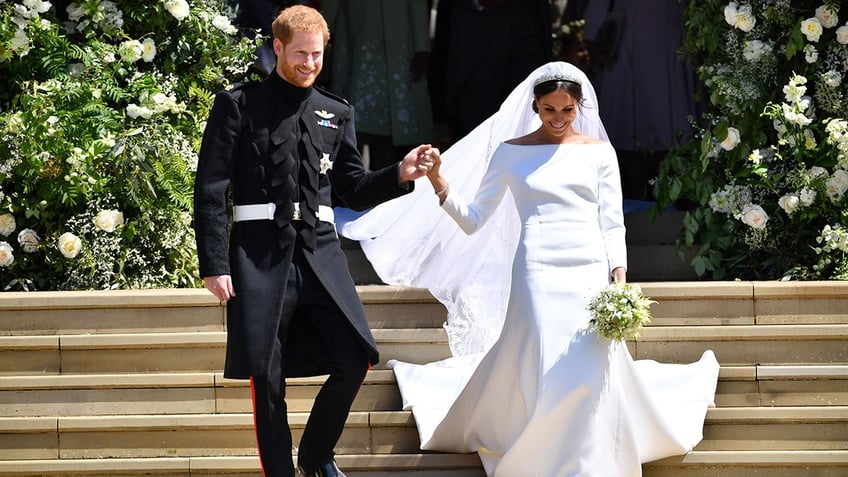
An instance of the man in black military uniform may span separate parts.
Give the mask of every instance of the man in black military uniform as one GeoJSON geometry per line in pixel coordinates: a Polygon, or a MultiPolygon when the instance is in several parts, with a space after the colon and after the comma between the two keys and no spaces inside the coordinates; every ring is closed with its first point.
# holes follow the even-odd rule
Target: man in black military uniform
{"type": "Polygon", "coordinates": [[[333,449],[340,436],[354,398],[370,366],[378,361],[378,353],[333,224],[333,205],[338,203],[359,211],[413,190],[413,180],[425,174],[431,162],[427,144],[414,149],[399,163],[371,173],[365,170],[356,147],[352,106],[312,86],[322,67],[323,53],[329,37],[328,25],[317,11],[307,6],[294,6],[283,10],[273,23],[276,67],[263,82],[238,86],[218,93],[209,117],[201,148],[195,186],[195,222],[200,270],[207,289],[227,304],[227,349],[225,377],[250,379],[260,459],[266,476],[293,477],[292,438],[287,419],[285,396],[285,377],[330,374],[316,398],[298,449],[298,464],[305,476],[344,476],[335,464],[333,449]]]}

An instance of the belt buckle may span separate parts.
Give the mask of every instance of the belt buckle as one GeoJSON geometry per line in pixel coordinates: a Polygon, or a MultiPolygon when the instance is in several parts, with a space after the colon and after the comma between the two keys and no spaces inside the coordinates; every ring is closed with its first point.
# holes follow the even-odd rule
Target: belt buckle
{"type": "Polygon", "coordinates": [[[302,220],[302,217],[300,207],[300,203],[298,202],[294,202],[293,205],[294,207],[291,220],[296,221],[302,220]]]}

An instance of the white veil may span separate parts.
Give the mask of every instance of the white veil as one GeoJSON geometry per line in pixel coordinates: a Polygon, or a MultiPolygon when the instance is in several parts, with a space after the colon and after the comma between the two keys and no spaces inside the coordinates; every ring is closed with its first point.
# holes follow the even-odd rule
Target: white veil
{"type": "MultiPolygon", "coordinates": [[[[359,241],[364,252],[381,279],[388,284],[428,289],[447,309],[447,330],[452,355],[475,355],[486,351],[498,337],[503,323],[510,287],[512,261],[521,229],[512,196],[508,194],[485,226],[472,236],[467,236],[441,208],[429,182],[424,178],[419,180],[413,193],[380,205],[361,215],[345,209],[337,210],[338,231],[344,236],[359,241]]],[[[584,97],[573,127],[583,134],[607,141],[607,136],[598,114],[598,104],[594,89],[586,76],[579,68],[565,62],[553,62],[536,69],[510,93],[497,112],[442,154],[441,172],[450,181],[452,194],[457,193],[467,200],[473,197],[490,162],[493,152],[501,142],[527,134],[542,124],[531,108],[534,83],[537,78],[559,75],[580,80],[584,97]]]]}

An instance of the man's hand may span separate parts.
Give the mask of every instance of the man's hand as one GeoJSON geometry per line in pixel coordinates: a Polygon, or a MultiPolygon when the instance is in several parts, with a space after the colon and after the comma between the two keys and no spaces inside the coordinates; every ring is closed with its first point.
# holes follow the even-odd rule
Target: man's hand
{"type": "Polygon", "coordinates": [[[205,287],[217,298],[222,302],[226,302],[235,295],[230,275],[218,275],[205,277],[203,279],[205,287]]]}
{"type": "Polygon", "coordinates": [[[425,144],[412,149],[399,164],[399,180],[401,184],[425,176],[432,167],[434,163],[433,153],[438,153],[438,149],[434,148],[430,144],[425,144]]]}

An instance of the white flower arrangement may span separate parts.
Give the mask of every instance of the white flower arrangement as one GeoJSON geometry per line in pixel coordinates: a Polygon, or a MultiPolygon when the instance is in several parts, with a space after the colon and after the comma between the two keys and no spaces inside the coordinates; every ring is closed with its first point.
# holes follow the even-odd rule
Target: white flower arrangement
{"type": "Polygon", "coordinates": [[[191,220],[193,178],[205,121],[216,92],[233,83],[259,79],[250,72],[258,41],[239,34],[232,22],[237,13],[229,0],[159,0],[140,2],[132,0],[0,1],[0,139],[0,283],[0,290],[61,290],[200,286],[191,220]]]}
{"type": "Polygon", "coordinates": [[[589,322],[589,328],[597,331],[600,336],[615,341],[622,341],[635,339],[639,336],[643,327],[651,322],[650,306],[656,302],[644,296],[639,286],[631,283],[613,282],[604,288],[595,296],[591,299],[588,308],[591,315],[589,322]]]}
{"type": "Polygon", "coordinates": [[[693,63],[707,90],[708,112],[694,124],[693,137],[668,154],[655,183],[658,211],[670,205],[694,203],[684,218],[685,235],[681,245],[698,250],[691,263],[698,276],[708,274],[715,279],[848,279],[848,255],[838,247],[816,247],[816,231],[844,231],[848,229],[848,100],[848,31],[844,3],[837,0],[704,0],[690,5],[686,12],[687,32],[682,50],[693,63]]]}

